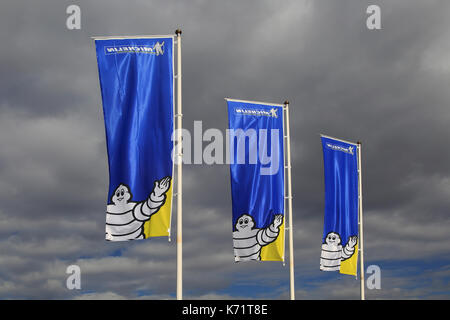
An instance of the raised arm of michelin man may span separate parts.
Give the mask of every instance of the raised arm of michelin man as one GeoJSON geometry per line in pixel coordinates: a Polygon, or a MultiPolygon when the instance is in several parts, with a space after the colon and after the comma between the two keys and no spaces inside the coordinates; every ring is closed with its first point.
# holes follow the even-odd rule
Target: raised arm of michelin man
{"type": "Polygon", "coordinates": [[[134,208],[133,213],[136,219],[141,221],[145,221],[150,219],[150,217],[154,214],[162,207],[165,202],[166,198],[166,193],[170,187],[171,177],[166,177],[158,181],[158,180],[154,182],[154,188],[148,199],[140,203],[134,208]]]}
{"type": "Polygon", "coordinates": [[[351,236],[348,241],[344,248],[342,250],[341,261],[345,260],[351,257],[354,253],[356,244],[357,244],[357,236],[351,236]]]}
{"type": "Polygon", "coordinates": [[[272,242],[276,240],[278,236],[280,231],[279,228],[282,224],[283,220],[283,215],[279,214],[275,216],[273,222],[268,227],[264,229],[260,229],[260,230],[257,235],[257,240],[259,245],[263,246],[267,245],[272,242]]]}

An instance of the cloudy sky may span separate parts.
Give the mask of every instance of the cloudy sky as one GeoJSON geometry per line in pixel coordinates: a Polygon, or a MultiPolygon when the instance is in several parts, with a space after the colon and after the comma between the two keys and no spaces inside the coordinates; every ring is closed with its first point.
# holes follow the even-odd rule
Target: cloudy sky
{"type": "MultiPolygon", "coordinates": [[[[363,175],[366,266],[377,265],[381,268],[381,290],[366,290],[367,299],[450,299],[450,149],[448,145],[450,130],[450,2],[433,0],[363,1],[358,0],[232,1],[171,1],[167,0],[105,1],[16,0],[0,3],[0,298],[51,299],[119,298],[174,299],[176,289],[176,244],[163,238],[129,243],[111,243],[104,240],[105,209],[108,186],[108,176],[104,126],[93,35],[172,34],[177,27],[183,29],[183,99],[184,127],[191,130],[195,121],[203,121],[203,128],[227,129],[225,97],[282,103],[287,98],[291,103],[295,273],[297,299],[359,299],[359,282],[354,277],[318,271],[324,208],[322,155],[319,133],[363,142],[363,175]],[[66,285],[66,267],[73,264],[79,265],[82,273],[81,290],[67,290],[66,285]],[[81,30],[68,30],[66,9],[72,3],[81,7],[81,30]],[[368,30],[366,9],[372,3],[381,7],[381,30],[368,30]]],[[[185,165],[183,178],[184,297],[195,299],[289,299],[289,268],[278,262],[234,264],[231,235],[231,200],[228,165],[185,165]]]]}

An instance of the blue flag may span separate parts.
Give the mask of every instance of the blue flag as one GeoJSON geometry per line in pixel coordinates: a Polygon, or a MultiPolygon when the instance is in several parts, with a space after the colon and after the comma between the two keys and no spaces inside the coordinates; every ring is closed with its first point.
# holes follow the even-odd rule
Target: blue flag
{"type": "Polygon", "coordinates": [[[171,137],[173,129],[174,88],[173,71],[173,37],[169,36],[164,38],[140,38],[95,40],[99,77],[102,96],[109,169],[109,189],[107,201],[106,226],[106,240],[117,241],[142,239],[154,236],[169,236],[171,215],[173,162],[171,155],[173,144],[171,137]]]}
{"type": "Polygon", "coordinates": [[[324,227],[320,265],[320,270],[325,271],[338,271],[345,274],[356,275],[357,270],[358,242],[358,168],[357,145],[333,138],[322,136],[323,157],[324,163],[325,191],[325,208],[324,227]]]}
{"type": "Polygon", "coordinates": [[[283,109],[281,105],[272,105],[234,100],[228,100],[229,132],[230,170],[231,178],[233,241],[235,261],[258,260],[263,261],[284,261],[284,165],[283,136],[283,109]]]}

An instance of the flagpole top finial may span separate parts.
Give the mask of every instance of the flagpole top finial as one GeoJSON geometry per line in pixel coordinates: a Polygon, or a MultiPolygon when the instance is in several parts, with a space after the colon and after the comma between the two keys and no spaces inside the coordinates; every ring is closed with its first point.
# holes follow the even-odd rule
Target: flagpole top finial
{"type": "Polygon", "coordinates": [[[361,141],[357,141],[358,146],[359,145],[362,145],[361,141]]]}
{"type": "Polygon", "coordinates": [[[176,29],[175,34],[178,36],[180,36],[182,33],[181,29],[176,29]]]}
{"type": "Polygon", "coordinates": [[[288,105],[289,103],[288,99],[287,101],[286,99],[284,102],[285,105],[288,105]]]}

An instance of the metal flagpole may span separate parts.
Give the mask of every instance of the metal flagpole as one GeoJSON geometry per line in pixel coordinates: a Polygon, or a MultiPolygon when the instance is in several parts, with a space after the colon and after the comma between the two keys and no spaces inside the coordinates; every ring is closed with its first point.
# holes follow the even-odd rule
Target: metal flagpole
{"type": "Polygon", "coordinates": [[[295,300],[294,272],[294,264],[293,241],[292,204],[292,196],[291,173],[291,166],[290,143],[290,137],[289,114],[289,101],[286,100],[284,103],[285,108],[286,124],[286,145],[287,167],[288,191],[288,206],[289,228],[289,255],[290,277],[290,296],[291,300],[295,300]]]}
{"type": "Polygon", "coordinates": [[[176,292],[177,300],[182,300],[182,98],[181,96],[182,92],[181,81],[182,77],[181,58],[181,30],[177,29],[175,33],[177,37],[177,73],[176,77],[177,81],[177,129],[178,152],[177,175],[177,290],[176,292]]]}
{"type": "Polygon", "coordinates": [[[360,296],[361,300],[365,300],[365,291],[364,262],[363,239],[363,218],[362,195],[362,174],[361,151],[361,147],[362,145],[360,141],[357,142],[358,158],[358,196],[359,206],[358,204],[359,210],[359,227],[360,241],[359,245],[360,261],[360,296]]]}

